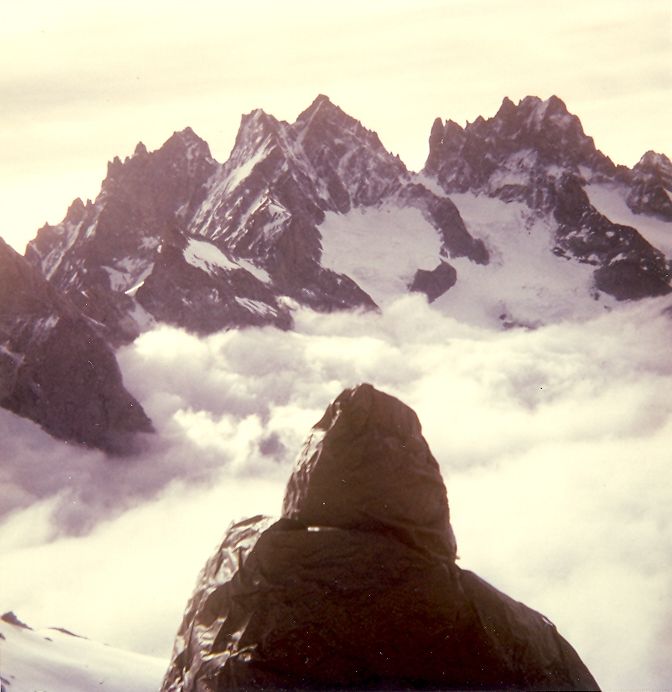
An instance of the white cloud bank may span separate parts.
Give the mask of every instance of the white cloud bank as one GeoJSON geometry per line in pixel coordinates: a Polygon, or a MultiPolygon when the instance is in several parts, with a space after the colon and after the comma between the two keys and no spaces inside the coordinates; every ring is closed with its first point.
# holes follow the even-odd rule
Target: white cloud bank
{"type": "Polygon", "coordinates": [[[51,441],[31,425],[8,414],[0,416],[0,433],[11,442],[0,480],[2,494],[14,508],[0,527],[2,606],[39,625],[61,625],[109,643],[167,657],[175,631],[200,567],[232,519],[259,513],[278,514],[290,466],[309,428],[340,389],[365,380],[398,397],[416,409],[431,447],[443,469],[463,568],[472,569],[502,590],[547,614],[575,647],[604,688],[669,688],[672,683],[666,659],[672,644],[670,574],[672,551],[672,489],[669,466],[672,435],[672,320],[669,300],[651,300],[585,323],[566,323],[532,331],[493,332],[467,327],[436,313],[415,295],[391,305],[383,316],[298,312],[296,332],[257,329],[217,334],[202,340],[166,326],[146,334],[119,355],[127,386],[140,398],[159,431],[144,457],[132,461],[116,462],[51,441]]]}

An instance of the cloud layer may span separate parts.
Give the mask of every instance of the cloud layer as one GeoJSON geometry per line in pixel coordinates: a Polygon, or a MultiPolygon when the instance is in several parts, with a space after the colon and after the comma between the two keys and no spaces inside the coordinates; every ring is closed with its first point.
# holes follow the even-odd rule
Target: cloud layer
{"type": "Polygon", "coordinates": [[[531,331],[494,332],[467,327],[436,313],[415,295],[393,304],[383,316],[297,312],[295,332],[255,329],[217,334],[202,340],[166,326],[146,334],[119,355],[126,382],[159,429],[142,458],[120,463],[49,440],[30,423],[1,414],[0,431],[12,444],[0,480],[7,516],[0,529],[2,607],[43,625],[58,624],[103,641],[165,656],[200,567],[232,519],[259,513],[278,514],[288,471],[305,435],[329,401],[345,387],[366,380],[415,407],[446,481],[462,567],[474,570],[503,591],[548,615],[576,648],[604,687],[664,687],[672,684],[665,661],[672,642],[670,576],[672,549],[672,489],[669,483],[669,443],[672,438],[672,364],[668,355],[672,331],[668,300],[651,300],[585,323],[567,323],[531,331]]]}

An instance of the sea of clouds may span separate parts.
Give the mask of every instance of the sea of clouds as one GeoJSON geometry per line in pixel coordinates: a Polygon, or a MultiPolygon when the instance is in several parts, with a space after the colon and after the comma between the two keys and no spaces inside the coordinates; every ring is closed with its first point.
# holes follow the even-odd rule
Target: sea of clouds
{"type": "Polygon", "coordinates": [[[672,488],[670,467],[672,435],[672,301],[663,298],[630,305],[587,322],[499,332],[467,326],[437,313],[419,296],[407,296],[379,315],[295,313],[296,330],[246,329],[201,338],[164,326],[145,334],[118,354],[126,385],[139,398],[157,429],[138,458],[114,459],[53,440],[29,422],[1,410],[0,522],[0,606],[39,626],[59,625],[111,644],[167,658],[179,621],[199,570],[232,520],[260,513],[279,514],[286,479],[303,440],[328,403],[344,388],[365,380],[414,407],[446,481],[462,567],[473,570],[511,596],[546,614],[576,649],[604,688],[670,688],[672,680],[667,659],[672,646],[672,488]]]}

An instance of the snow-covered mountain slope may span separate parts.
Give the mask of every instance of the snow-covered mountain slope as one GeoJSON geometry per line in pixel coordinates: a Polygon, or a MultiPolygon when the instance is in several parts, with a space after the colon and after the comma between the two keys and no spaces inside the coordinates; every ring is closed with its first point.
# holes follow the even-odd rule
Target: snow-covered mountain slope
{"type": "Polygon", "coordinates": [[[635,213],[628,205],[626,200],[628,188],[622,184],[608,182],[587,184],[584,188],[594,208],[615,223],[636,228],[639,233],[645,240],[664,254],[668,260],[672,260],[672,223],[654,214],[635,213]]]}
{"type": "Polygon", "coordinates": [[[594,288],[592,267],[585,264],[570,261],[553,253],[555,225],[548,217],[535,214],[521,201],[508,202],[465,191],[451,196],[468,226],[479,237],[485,239],[492,260],[487,267],[475,266],[459,260],[452,262],[462,280],[435,302],[438,308],[462,321],[491,326],[498,324],[506,328],[518,326],[534,327],[541,323],[549,323],[569,319],[584,319],[613,308],[616,302],[611,296],[603,294],[594,288]]]}
{"type": "Polygon", "coordinates": [[[137,433],[151,431],[151,424],[140,405],[124,387],[121,373],[112,349],[100,335],[96,324],[82,314],[76,306],[43,278],[39,272],[0,239],[0,406],[37,423],[54,436],[114,452],[125,452],[134,448],[137,433]]]}
{"type": "Polygon", "coordinates": [[[351,277],[382,307],[406,292],[411,284],[418,269],[433,270],[441,261],[441,242],[433,226],[414,208],[400,208],[392,204],[369,208],[357,208],[345,214],[328,212],[323,223],[319,227],[322,245],[322,265],[351,277]]]}
{"type": "Polygon", "coordinates": [[[34,630],[7,614],[0,621],[0,685],[3,692],[91,692],[98,689],[107,692],[155,692],[159,687],[168,662],[163,660],[107,646],[73,634],[61,628],[49,628],[34,630]]]}
{"type": "Polygon", "coordinates": [[[230,157],[223,165],[213,159],[206,143],[187,127],[150,154],[141,143],[126,161],[113,160],[96,202],[74,202],[61,225],[43,227],[27,250],[27,258],[89,315],[105,326],[113,343],[129,341],[155,321],[169,322],[202,333],[248,325],[292,326],[287,298],[318,310],[378,307],[409,290],[419,290],[457,316],[481,322],[483,313],[507,314],[514,292],[525,305],[525,324],[593,313],[595,295],[610,306],[605,294],[622,300],[669,292],[670,269],[656,245],[662,235],[640,235],[598,212],[584,192],[585,184],[615,186],[633,214],[629,220],[636,229],[654,217],[665,224],[669,159],[649,152],[633,170],[614,165],[584,132],[580,122],[558,98],[525,97],[518,105],[505,98],[496,116],[462,126],[437,119],[431,131],[428,161],[421,175],[410,172],[399,158],[388,152],[375,134],[321,95],[291,124],[259,110],[244,116],[230,157]],[[467,224],[451,196],[472,193],[467,224]],[[494,214],[490,199],[525,205],[535,219],[515,206],[494,214]],[[531,240],[510,245],[512,224],[531,240]],[[559,255],[567,264],[564,268],[546,253],[559,255]],[[457,295],[471,296],[471,309],[457,295]]]}

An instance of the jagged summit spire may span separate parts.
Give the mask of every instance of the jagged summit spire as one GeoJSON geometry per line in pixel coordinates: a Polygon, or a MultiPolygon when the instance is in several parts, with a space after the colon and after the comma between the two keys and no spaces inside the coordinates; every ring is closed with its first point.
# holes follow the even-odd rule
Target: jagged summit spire
{"type": "Polygon", "coordinates": [[[278,131],[281,125],[280,121],[260,108],[256,108],[248,113],[242,115],[240,124],[233,150],[235,151],[241,147],[245,149],[249,146],[256,146],[269,135],[275,135],[278,131]]]}
{"type": "Polygon", "coordinates": [[[507,95],[503,99],[501,105],[494,117],[489,120],[482,120],[483,124],[502,122],[529,130],[537,130],[550,127],[565,129],[575,126],[581,127],[577,117],[569,113],[565,104],[559,97],[552,95],[545,100],[533,95],[523,97],[516,105],[507,95]]]}
{"type": "Polygon", "coordinates": [[[197,150],[210,157],[210,151],[207,142],[194,132],[192,128],[188,126],[183,129],[174,132],[161,148],[162,149],[170,148],[176,145],[191,150],[197,150]]]}
{"type": "Polygon", "coordinates": [[[283,507],[283,516],[311,525],[369,530],[384,529],[396,532],[403,541],[423,550],[453,560],[456,552],[455,539],[450,525],[447,495],[438,465],[422,435],[420,423],[414,411],[397,399],[365,383],[342,392],[326,410],[321,420],[316,424],[308,438],[288,484],[283,507]]]}
{"type": "Polygon", "coordinates": [[[314,135],[323,135],[329,138],[338,137],[340,133],[347,132],[361,138],[368,139],[377,146],[382,146],[376,134],[363,126],[361,122],[347,113],[343,109],[336,105],[325,94],[320,94],[314,100],[309,107],[300,114],[292,127],[298,133],[314,135]]]}
{"type": "Polygon", "coordinates": [[[297,118],[297,122],[308,120],[316,116],[319,111],[323,115],[330,113],[346,114],[337,106],[333,103],[327,95],[319,94],[313,101],[297,118]]]}
{"type": "Polygon", "coordinates": [[[516,110],[516,106],[512,100],[506,95],[503,99],[499,109],[497,112],[496,117],[506,117],[512,115],[516,110]]]}
{"type": "Polygon", "coordinates": [[[183,141],[194,141],[203,142],[202,138],[198,136],[189,125],[181,130],[174,132],[174,136],[180,137],[183,141]]]}
{"type": "MultiPolygon", "coordinates": [[[[562,100],[554,94],[544,100],[537,96],[527,95],[516,103],[509,97],[505,97],[495,115],[486,119],[481,116],[463,128],[447,122],[443,125],[439,119],[434,121],[430,136],[430,150],[425,168],[426,172],[438,176],[447,191],[464,191],[468,189],[482,189],[490,184],[488,179],[498,168],[520,172],[524,168],[530,172],[538,170],[540,165],[554,166],[576,172],[581,166],[600,175],[615,175],[615,165],[596,148],[593,139],[585,134],[579,118],[570,112],[562,100]]],[[[503,194],[512,193],[510,189],[503,194]]]]}
{"type": "Polygon", "coordinates": [[[335,107],[333,103],[327,95],[323,94],[318,94],[309,108],[318,108],[324,105],[335,107]]]}

